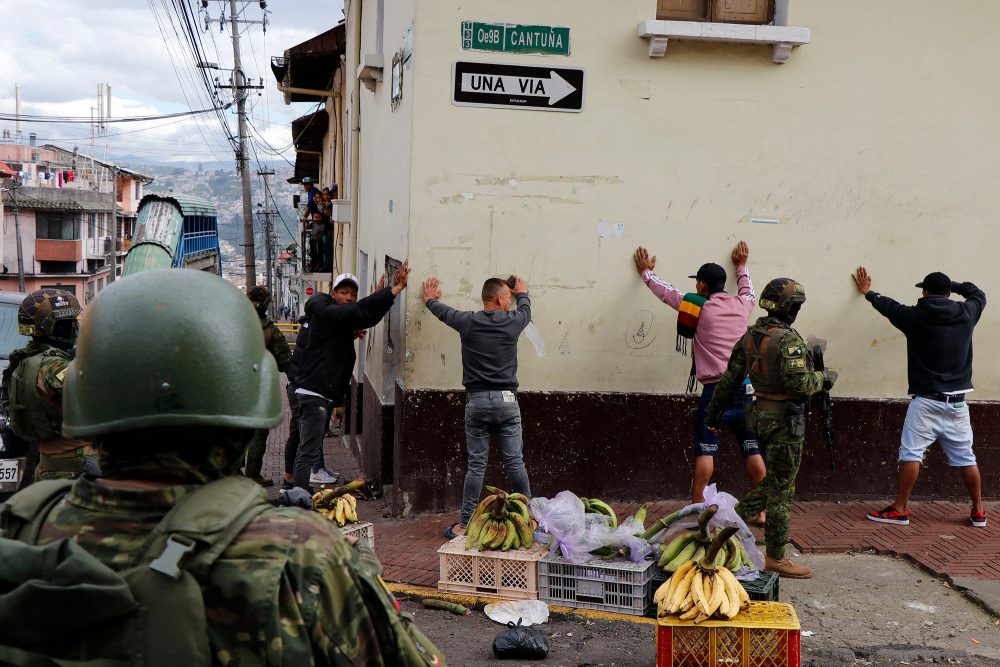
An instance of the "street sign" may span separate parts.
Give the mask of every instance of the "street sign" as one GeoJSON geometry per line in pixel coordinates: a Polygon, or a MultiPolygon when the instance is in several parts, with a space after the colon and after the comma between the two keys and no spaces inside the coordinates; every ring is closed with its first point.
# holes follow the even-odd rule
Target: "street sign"
{"type": "Polygon", "coordinates": [[[583,101],[584,73],[583,69],[527,66],[489,63],[480,63],[457,61],[453,67],[452,101],[454,105],[506,108],[518,108],[570,112],[581,112],[583,101]]]}
{"type": "Polygon", "coordinates": [[[312,296],[314,293],[314,288],[312,287],[306,287],[305,290],[305,294],[308,296],[312,296]]]}
{"type": "Polygon", "coordinates": [[[461,26],[462,48],[466,50],[472,50],[527,54],[561,55],[567,57],[570,53],[570,31],[568,27],[490,23],[471,21],[464,21],[461,26]]]}

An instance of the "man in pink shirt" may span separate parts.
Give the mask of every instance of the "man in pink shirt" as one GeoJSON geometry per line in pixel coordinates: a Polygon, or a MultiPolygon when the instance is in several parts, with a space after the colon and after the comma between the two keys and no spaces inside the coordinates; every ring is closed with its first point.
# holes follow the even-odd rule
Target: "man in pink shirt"
{"type": "MultiPolygon", "coordinates": [[[[694,374],[703,387],[694,422],[694,469],[692,489],[693,502],[704,502],[703,492],[714,472],[714,457],[718,447],[719,434],[708,431],[704,425],[705,410],[719,381],[726,369],[733,347],[746,331],[748,318],[754,307],[756,299],[746,265],[750,248],[741,240],[734,248],[731,254],[738,285],[738,295],[731,295],[724,292],[727,276],[724,268],[714,263],[703,264],[694,277],[696,293],[707,299],[701,307],[693,340],[694,374]]],[[[754,434],[748,431],[745,424],[744,405],[752,397],[753,389],[748,381],[723,416],[723,423],[728,424],[740,442],[751,485],[755,485],[765,477],[766,469],[754,434]]],[[[643,281],[654,295],[675,310],[679,310],[685,294],[653,273],[657,257],[651,257],[646,249],[640,245],[634,253],[635,266],[643,281]]]]}

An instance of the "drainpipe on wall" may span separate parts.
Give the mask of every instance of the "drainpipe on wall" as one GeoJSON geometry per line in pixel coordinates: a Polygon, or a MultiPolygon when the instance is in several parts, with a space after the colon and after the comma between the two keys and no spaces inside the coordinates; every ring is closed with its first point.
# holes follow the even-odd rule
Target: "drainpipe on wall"
{"type": "MultiPolygon", "coordinates": [[[[351,128],[351,199],[352,203],[350,257],[350,272],[358,274],[358,232],[360,203],[359,198],[359,183],[360,103],[360,81],[355,73],[350,73],[352,78],[352,96],[351,105],[352,109],[351,128]]],[[[355,18],[352,24],[352,35],[354,46],[355,63],[361,64],[361,25],[363,17],[363,0],[350,0],[350,12],[355,18]]]]}

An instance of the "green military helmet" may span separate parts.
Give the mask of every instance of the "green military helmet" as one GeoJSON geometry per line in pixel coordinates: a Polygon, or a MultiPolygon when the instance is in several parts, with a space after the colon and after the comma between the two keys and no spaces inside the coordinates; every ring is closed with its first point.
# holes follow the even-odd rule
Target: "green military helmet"
{"type": "Polygon", "coordinates": [[[136,273],[112,284],[102,292],[90,307],[78,339],[77,354],[66,373],[63,406],[63,434],[68,437],[86,437],[152,427],[190,426],[267,429],[279,424],[283,416],[278,370],[271,354],[265,349],[258,318],[245,296],[226,280],[206,272],[184,269],[167,269],[136,273]]]}
{"type": "Polygon", "coordinates": [[[39,338],[46,338],[70,346],[74,343],[76,335],[75,321],[82,310],[79,302],[73,294],[62,290],[47,288],[31,292],[20,304],[17,315],[18,331],[21,335],[39,338]]]}
{"type": "Polygon", "coordinates": [[[255,310],[262,316],[266,313],[272,301],[272,297],[268,289],[263,286],[256,286],[247,291],[247,296],[250,300],[255,310]]]}
{"type": "Polygon", "coordinates": [[[793,279],[784,277],[771,280],[765,287],[760,296],[759,305],[770,313],[786,319],[790,322],[793,321],[799,309],[806,299],[805,291],[802,285],[793,279]]]}

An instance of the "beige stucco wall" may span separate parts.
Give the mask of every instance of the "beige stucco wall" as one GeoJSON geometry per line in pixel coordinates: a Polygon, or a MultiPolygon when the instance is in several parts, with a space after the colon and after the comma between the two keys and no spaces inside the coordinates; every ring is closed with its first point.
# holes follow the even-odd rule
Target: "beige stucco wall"
{"type": "MultiPolygon", "coordinates": [[[[688,278],[704,260],[729,265],[728,250],[742,237],[751,247],[750,269],[759,293],[769,278],[789,274],[804,283],[809,297],[797,324],[800,332],[829,338],[828,363],[842,373],[836,393],[846,396],[902,396],[905,391],[905,340],[855,292],[849,273],[861,263],[870,268],[876,289],[911,304],[919,295],[913,284],[931,270],[946,270],[954,279],[975,281],[990,295],[999,275],[991,242],[1000,196],[993,184],[999,165],[1000,60],[989,31],[1000,19],[1000,4],[972,0],[952,14],[931,1],[792,0],[790,24],[812,29],[812,43],[795,50],[786,65],[774,65],[767,46],[672,42],[664,59],[650,59],[636,26],[656,13],[654,0],[511,1],[500,4],[476,0],[461,4],[421,3],[416,20],[414,66],[406,84],[414,104],[409,249],[414,276],[406,297],[409,320],[407,387],[444,388],[461,386],[459,337],[425,311],[418,282],[432,273],[440,276],[446,304],[475,309],[482,279],[517,272],[527,278],[547,354],[539,359],[526,339],[521,342],[519,376],[523,390],[682,392],[691,360],[675,352],[675,312],[658,302],[639,281],[630,258],[635,245],[647,245],[658,257],[658,274],[687,290],[694,287],[688,278]],[[455,60],[580,67],[586,70],[584,111],[580,114],[459,107],[450,104],[451,68],[455,60]],[[461,51],[458,30],[463,19],[570,26],[572,56],[546,57],[461,51]],[[635,350],[627,342],[643,310],[651,314],[653,343],[635,350]],[[598,234],[601,223],[624,224],[622,236],[598,234]],[[750,217],[780,220],[779,224],[750,223],[750,217]]],[[[987,343],[998,325],[998,310],[988,308],[976,335],[976,399],[1000,397],[997,354],[987,343]]],[[[381,206],[403,165],[385,159],[363,187],[382,189],[381,206]]],[[[388,236],[390,245],[405,239],[401,214],[388,236]]]]}
{"type": "MultiPolygon", "coordinates": [[[[386,3],[382,36],[384,62],[383,79],[372,91],[362,85],[360,92],[360,116],[361,120],[360,153],[358,249],[367,255],[367,280],[361,291],[362,295],[371,293],[385,269],[385,256],[401,260],[407,256],[412,130],[413,126],[411,69],[404,72],[404,92],[402,100],[394,111],[391,107],[391,66],[394,53],[402,48],[405,34],[414,17],[414,0],[392,0],[386,3]]],[[[393,325],[395,346],[392,357],[398,359],[397,368],[402,366],[403,307],[402,301],[387,321],[370,330],[365,341],[359,348],[359,356],[364,356],[364,373],[386,403],[393,402],[394,391],[393,372],[383,373],[387,327],[393,325]]],[[[377,53],[377,1],[368,0],[363,3],[361,54],[377,53]]],[[[357,73],[350,47],[346,72],[357,73]]],[[[358,276],[365,280],[361,266],[356,264],[358,276]]],[[[345,169],[350,166],[349,153],[345,162],[345,169]]],[[[349,13],[349,22],[358,17],[349,13]]],[[[352,7],[359,7],[362,3],[353,2],[352,7]]]]}

